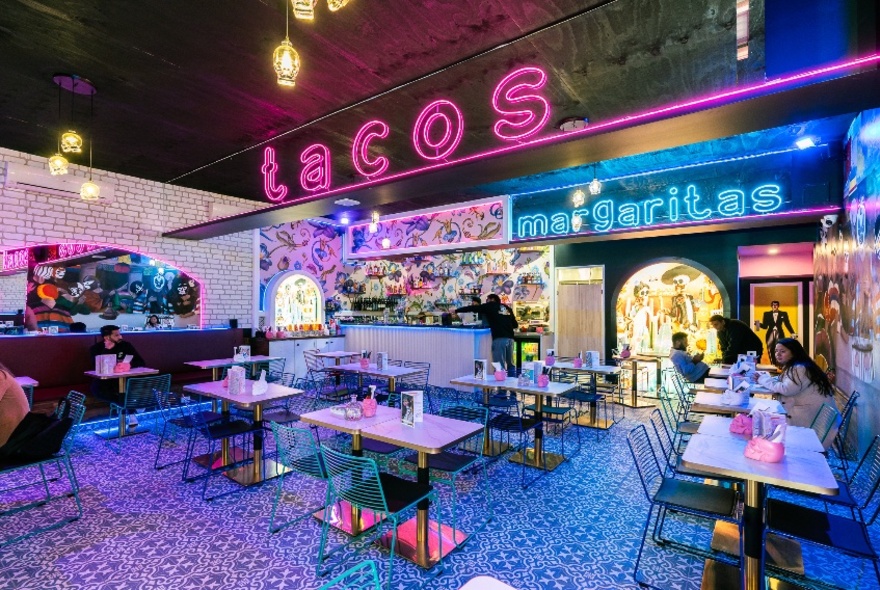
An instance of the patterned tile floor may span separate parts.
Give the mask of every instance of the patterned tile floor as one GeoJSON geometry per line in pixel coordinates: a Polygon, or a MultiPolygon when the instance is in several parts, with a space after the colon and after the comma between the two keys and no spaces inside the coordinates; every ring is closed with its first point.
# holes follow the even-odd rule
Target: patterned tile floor
{"type": "MultiPolygon", "coordinates": [[[[180,482],[180,465],[156,472],[152,465],[158,437],[148,434],[124,439],[120,455],[114,453],[93,432],[78,433],[74,459],[85,512],[80,520],[0,550],[0,589],[254,589],[311,589],[322,583],[313,570],[321,526],[311,518],[272,536],[266,530],[275,487],[273,482],[209,502],[200,500],[201,485],[180,482]]],[[[455,589],[475,575],[490,574],[521,590],[634,588],[632,569],[648,507],[626,444],[626,432],[647,416],[648,410],[627,410],[627,417],[601,438],[585,429],[581,452],[523,492],[519,487],[520,468],[503,458],[488,467],[495,501],[495,520],[446,560],[446,572],[426,585],[433,589],[455,589]]],[[[661,589],[698,589],[704,560],[648,543],[642,572],[661,589]]],[[[870,564],[833,553],[805,549],[808,573],[842,588],[878,588],[870,564]]],[[[0,537],[5,538],[72,509],[72,501],[64,499],[25,513],[0,518],[0,537]]],[[[286,482],[282,510],[291,514],[321,502],[323,485],[293,476],[286,482]]],[[[459,517],[464,529],[471,530],[485,510],[469,479],[461,498],[459,517]]],[[[404,588],[421,582],[422,571],[399,558],[395,563],[394,588],[404,588]]],[[[707,545],[711,532],[703,523],[683,522],[673,524],[676,533],[707,545]]],[[[0,508],[40,492],[31,488],[0,495],[0,508]]],[[[448,521],[451,496],[446,487],[441,487],[444,516],[448,521]]],[[[385,552],[371,547],[365,553],[385,567],[385,552]]],[[[2,489],[12,485],[9,476],[0,479],[2,489]]],[[[65,488],[57,481],[52,490],[58,494],[65,488]]]]}

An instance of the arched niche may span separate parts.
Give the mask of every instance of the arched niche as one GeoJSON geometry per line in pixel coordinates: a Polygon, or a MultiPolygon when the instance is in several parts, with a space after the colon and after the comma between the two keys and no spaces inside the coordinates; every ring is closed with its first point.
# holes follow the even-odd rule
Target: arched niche
{"type": "Polygon", "coordinates": [[[618,348],[628,344],[635,353],[669,355],[672,333],[682,331],[688,333],[690,347],[696,350],[705,351],[707,358],[713,358],[717,351],[717,337],[707,322],[714,313],[728,315],[730,300],[722,283],[715,273],[695,261],[679,258],[662,258],[650,261],[638,268],[614,289],[613,300],[615,307],[615,322],[618,348]]]}
{"type": "Polygon", "coordinates": [[[323,292],[319,283],[313,276],[305,272],[296,270],[278,273],[268,283],[265,295],[265,303],[268,326],[282,327],[306,324],[324,324],[324,303],[323,292]]]}
{"type": "Polygon", "coordinates": [[[149,255],[110,245],[77,243],[65,243],[26,247],[26,266],[20,270],[26,275],[24,299],[29,314],[28,323],[35,320],[39,330],[65,332],[78,327],[93,331],[110,323],[133,330],[144,329],[151,314],[158,316],[162,328],[202,327],[202,310],[205,292],[202,283],[182,269],[149,255]]]}

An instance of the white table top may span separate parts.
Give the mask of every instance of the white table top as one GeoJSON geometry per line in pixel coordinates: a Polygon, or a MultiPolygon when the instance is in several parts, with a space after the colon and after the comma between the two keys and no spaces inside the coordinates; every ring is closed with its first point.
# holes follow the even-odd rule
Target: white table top
{"type": "Polygon", "coordinates": [[[184,364],[197,367],[201,369],[209,369],[227,367],[265,362],[282,359],[284,357],[273,356],[258,355],[249,357],[246,361],[236,361],[232,358],[215,359],[185,362],[184,364]]]}
{"type": "MultiPolygon", "coordinates": [[[[718,390],[721,391],[726,390],[728,385],[727,378],[710,378],[705,379],[703,384],[706,389],[718,390]]],[[[750,392],[767,394],[771,393],[769,390],[755,383],[750,383],[750,392]]]]}
{"type": "MultiPolygon", "coordinates": [[[[724,378],[729,377],[731,365],[723,365],[719,366],[711,366],[709,374],[710,377],[719,377],[724,378]]],[[[772,373],[778,373],[778,368],[771,364],[756,364],[756,370],[761,371],[766,371],[772,373]]]]}
{"type": "Polygon", "coordinates": [[[326,352],[320,352],[315,355],[316,357],[329,358],[342,358],[355,356],[359,356],[361,354],[358,352],[332,351],[326,352]]]}
{"type": "Polygon", "coordinates": [[[720,393],[716,393],[705,391],[700,391],[695,394],[694,400],[691,406],[691,411],[701,413],[718,413],[722,414],[737,413],[747,413],[757,407],[766,411],[782,414],[786,414],[784,408],[777,400],[750,397],[746,405],[726,405],[721,402],[722,397],[720,393]]]}
{"type": "Polygon", "coordinates": [[[461,586],[459,590],[516,590],[515,588],[490,576],[476,576],[461,586]]]}
{"type": "Polygon", "coordinates": [[[267,402],[291,397],[302,394],[304,390],[287,387],[276,383],[269,383],[267,391],[259,395],[252,395],[253,384],[257,381],[245,380],[245,388],[243,393],[237,394],[230,394],[228,387],[224,387],[222,381],[212,381],[187,385],[183,388],[185,392],[203,395],[231,403],[243,408],[247,408],[262,405],[267,402]]]}
{"type": "Polygon", "coordinates": [[[361,435],[365,438],[376,440],[396,445],[423,453],[434,454],[440,453],[445,449],[480,432],[484,429],[483,424],[459,420],[428,414],[423,414],[423,422],[418,422],[412,427],[404,425],[400,419],[384,421],[362,430],[361,435]]]}
{"type": "Polygon", "coordinates": [[[708,473],[769,484],[790,489],[820,494],[837,495],[838,487],[825,457],[820,453],[787,447],[783,460],[778,463],[768,463],[746,458],[744,452],[747,441],[741,438],[695,434],[691,438],[682,457],[682,463],[684,467],[708,473]]]}
{"type": "Polygon", "coordinates": [[[386,421],[401,421],[401,410],[397,408],[390,408],[386,406],[378,405],[376,414],[372,417],[353,421],[332,413],[330,407],[300,415],[300,422],[311,424],[349,434],[359,433],[367,428],[386,421]]]}
{"type": "Polygon", "coordinates": [[[491,389],[500,388],[521,393],[534,394],[553,397],[565,394],[577,389],[578,384],[574,383],[563,383],[551,381],[547,387],[539,387],[535,384],[531,384],[524,386],[519,386],[517,377],[509,377],[503,381],[475,379],[473,376],[469,375],[453,379],[449,382],[454,385],[475,387],[485,389],[491,389]]]}
{"type": "Polygon", "coordinates": [[[573,372],[596,373],[605,375],[616,374],[620,372],[620,367],[618,366],[601,365],[592,367],[584,366],[579,368],[575,368],[572,362],[557,362],[550,368],[555,369],[560,369],[573,372]]]}
{"type": "Polygon", "coordinates": [[[420,368],[393,366],[389,366],[384,369],[379,369],[376,364],[370,364],[367,369],[362,369],[359,363],[350,363],[329,367],[325,367],[324,370],[335,372],[341,371],[345,372],[360,373],[366,375],[382,377],[399,377],[419,373],[425,369],[420,368]]]}
{"type": "MultiPolygon", "coordinates": [[[[785,443],[786,449],[790,448],[821,453],[824,452],[824,448],[815,431],[809,428],[787,425],[785,443]]],[[[704,417],[699,426],[697,433],[712,436],[733,437],[748,441],[751,437],[751,433],[747,434],[735,434],[728,431],[733,419],[728,417],[712,415],[704,417]]]]}
{"type": "Polygon", "coordinates": [[[157,374],[160,372],[156,369],[144,367],[132,368],[131,370],[123,372],[116,372],[104,374],[95,372],[94,370],[84,372],[87,376],[98,379],[111,379],[118,378],[137,377],[157,374]]]}
{"type": "Polygon", "coordinates": [[[39,386],[39,382],[27,376],[20,376],[14,378],[17,383],[22,387],[34,387],[39,386]]]}

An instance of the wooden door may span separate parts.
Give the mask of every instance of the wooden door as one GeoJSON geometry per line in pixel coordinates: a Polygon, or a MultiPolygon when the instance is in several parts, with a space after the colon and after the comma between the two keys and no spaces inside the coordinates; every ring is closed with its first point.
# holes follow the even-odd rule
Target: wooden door
{"type": "Polygon", "coordinates": [[[558,289],[556,310],[557,316],[557,337],[556,342],[557,356],[574,356],[580,351],[600,351],[600,356],[605,357],[604,342],[604,287],[602,283],[567,283],[559,284],[558,289]]]}

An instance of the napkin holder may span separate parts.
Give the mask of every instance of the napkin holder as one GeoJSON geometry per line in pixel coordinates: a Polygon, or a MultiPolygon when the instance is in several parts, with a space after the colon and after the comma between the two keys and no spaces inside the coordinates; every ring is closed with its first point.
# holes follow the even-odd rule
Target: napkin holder
{"type": "Polygon", "coordinates": [[[245,390],[246,372],[245,367],[238,366],[234,366],[229,368],[227,373],[229,393],[233,395],[243,394],[245,390]]]}
{"type": "Polygon", "coordinates": [[[106,354],[104,355],[99,355],[95,357],[95,372],[100,375],[114,374],[114,369],[117,363],[117,356],[114,354],[106,354]]]}
{"type": "Polygon", "coordinates": [[[749,394],[750,386],[748,382],[744,381],[738,384],[734,389],[726,389],[721,395],[721,401],[723,405],[740,406],[746,405],[749,400],[749,394]]]}
{"type": "Polygon", "coordinates": [[[774,463],[780,462],[784,458],[785,452],[784,444],[780,442],[775,442],[761,437],[751,438],[747,444],[743,455],[747,458],[763,462],[774,463]]]}
{"type": "Polygon", "coordinates": [[[125,373],[131,370],[131,363],[121,362],[115,364],[113,368],[113,373],[125,373]]]}
{"type": "Polygon", "coordinates": [[[752,435],[753,425],[753,420],[749,415],[743,414],[737,414],[731,423],[729,429],[730,432],[736,434],[746,434],[750,436],[752,435]]]}
{"type": "Polygon", "coordinates": [[[266,380],[266,371],[262,369],[259,379],[253,383],[252,390],[252,395],[261,395],[267,392],[268,388],[268,383],[266,380]]]}

